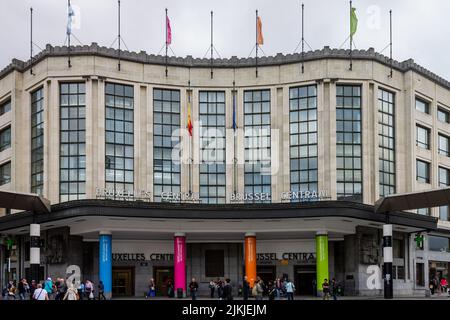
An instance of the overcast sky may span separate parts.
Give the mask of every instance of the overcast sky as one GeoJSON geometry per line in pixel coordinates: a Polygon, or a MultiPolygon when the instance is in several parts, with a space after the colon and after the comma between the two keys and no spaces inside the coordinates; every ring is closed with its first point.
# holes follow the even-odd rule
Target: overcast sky
{"type": "MultiPolygon", "coordinates": [[[[263,25],[264,44],[262,48],[266,55],[274,55],[280,52],[286,54],[294,52],[301,38],[301,0],[121,0],[122,14],[122,36],[130,51],[146,51],[157,55],[164,43],[164,9],[168,7],[172,28],[172,49],[177,56],[191,55],[202,58],[208,49],[210,40],[210,10],[214,11],[214,40],[218,53],[223,57],[237,56],[247,57],[255,43],[255,9],[259,10],[263,25]]],[[[393,9],[394,59],[401,61],[412,58],[418,63],[446,79],[450,79],[450,26],[449,22],[450,0],[356,0],[352,2],[356,8],[359,21],[358,30],[354,40],[358,50],[373,47],[380,52],[389,42],[389,9],[393,9]]],[[[34,8],[34,42],[43,49],[45,44],[62,45],[66,38],[67,0],[0,0],[0,69],[9,64],[12,58],[26,60],[29,56],[29,7],[34,8]]],[[[339,48],[349,34],[349,2],[345,0],[305,0],[305,39],[314,50],[327,45],[333,48],[339,48]]],[[[109,47],[117,36],[117,0],[71,0],[77,14],[73,34],[84,44],[95,42],[109,47]]],[[[383,53],[388,55],[390,50],[386,49],[383,53]]],[[[71,43],[78,44],[74,38],[71,43]]],[[[36,46],[35,53],[40,51],[36,46]]]]}

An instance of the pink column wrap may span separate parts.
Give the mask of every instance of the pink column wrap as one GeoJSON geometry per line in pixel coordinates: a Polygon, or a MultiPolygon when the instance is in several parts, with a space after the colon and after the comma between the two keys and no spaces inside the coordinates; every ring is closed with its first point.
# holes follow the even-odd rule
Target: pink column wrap
{"type": "Polygon", "coordinates": [[[186,294],[186,254],[186,238],[185,234],[177,233],[174,237],[174,284],[175,296],[178,288],[182,288],[184,297],[186,294]]]}

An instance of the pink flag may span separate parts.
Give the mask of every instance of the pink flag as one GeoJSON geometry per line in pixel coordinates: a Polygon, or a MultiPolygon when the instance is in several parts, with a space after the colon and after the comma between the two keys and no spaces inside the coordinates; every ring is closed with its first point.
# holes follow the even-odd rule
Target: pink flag
{"type": "Polygon", "coordinates": [[[166,44],[169,45],[171,44],[172,37],[171,30],[170,21],[168,16],[166,16],[166,44]]]}

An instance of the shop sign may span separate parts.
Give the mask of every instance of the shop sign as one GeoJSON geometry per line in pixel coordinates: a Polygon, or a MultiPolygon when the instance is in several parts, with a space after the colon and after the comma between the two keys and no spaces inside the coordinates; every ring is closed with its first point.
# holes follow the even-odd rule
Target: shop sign
{"type": "Polygon", "coordinates": [[[151,200],[151,192],[144,190],[124,190],[104,188],[96,188],[96,199],[116,199],[132,201],[134,200],[149,201],[151,200]]]}
{"type": "Polygon", "coordinates": [[[250,201],[270,201],[271,199],[271,195],[270,193],[266,193],[260,192],[262,193],[232,193],[230,198],[232,203],[233,202],[250,201]]]}
{"type": "Polygon", "coordinates": [[[120,262],[133,262],[152,261],[156,262],[157,261],[173,261],[174,254],[162,253],[151,253],[148,257],[143,253],[113,253],[112,255],[113,261],[120,262]]]}
{"type": "Polygon", "coordinates": [[[161,194],[161,198],[162,202],[200,202],[200,200],[199,193],[193,192],[162,192],[161,194]]]}
{"type": "Polygon", "coordinates": [[[314,201],[318,200],[331,199],[328,195],[327,191],[323,190],[307,190],[303,191],[294,191],[282,192],[281,195],[281,200],[284,201],[292,201],[297,200],[301,202],[302,201],[314,201]]]}
{"type": "Polygon", "coordinates": [[[287,261],[306,262],[308,263],[315,262],[316,258],[316,257],[315,253],[303,253],[291,252],[287,252],[280,255],[276,253],[258,253],[257,256],[257,261],[260,262],[272,262],[281,260],[282,261],[287,261]]]}

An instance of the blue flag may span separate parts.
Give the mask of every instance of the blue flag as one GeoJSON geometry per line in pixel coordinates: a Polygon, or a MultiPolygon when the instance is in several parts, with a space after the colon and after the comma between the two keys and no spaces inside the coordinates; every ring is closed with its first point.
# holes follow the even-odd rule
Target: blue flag
{"type": "Polygon", "coordinates": [[[73,19],[72,17],[76,15],[75,14],[70,4],[69,3],[68,12],[68,19],[67,28],[66,32],[68,36],[71,35],[72,31],[72,27],[73,19]]]}

